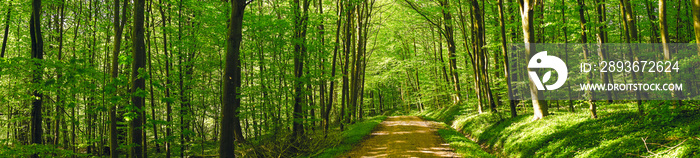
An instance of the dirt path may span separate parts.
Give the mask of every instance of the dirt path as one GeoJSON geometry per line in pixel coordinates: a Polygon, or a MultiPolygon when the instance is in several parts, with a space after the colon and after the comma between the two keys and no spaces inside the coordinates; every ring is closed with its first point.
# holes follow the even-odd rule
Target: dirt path
{"type": "Polygon", "coordinates": [[[439,126],[437,122],[421,120],[421,118],[413,116],[394,116],[389,117],[380,124],[376,128],[371,134],[371,136],[362,142],[351,151],[342,157],[350,157],[354,158],[359,157],[461,157],[455,153],[443,139],[438,135],[437,130],[439,126]]]}

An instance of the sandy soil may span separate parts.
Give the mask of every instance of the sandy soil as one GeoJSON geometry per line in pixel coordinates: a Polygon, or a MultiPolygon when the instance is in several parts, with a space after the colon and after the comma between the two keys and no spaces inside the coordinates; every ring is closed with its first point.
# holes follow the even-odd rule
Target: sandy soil
{"type": "Polygon", "coordinates": [[[413,116],[393,116],[386,119],[379,125],[375,129],[371,134],[371,136],[363,141],[351,151],[342,157],[350,157],[354,158],[365,157],[451,157],[460,157],[458,154],[454,153],[447,143],[438,135],[437,130],[440,126],[437,122],[421,120],[421,118],[413,116]]]}

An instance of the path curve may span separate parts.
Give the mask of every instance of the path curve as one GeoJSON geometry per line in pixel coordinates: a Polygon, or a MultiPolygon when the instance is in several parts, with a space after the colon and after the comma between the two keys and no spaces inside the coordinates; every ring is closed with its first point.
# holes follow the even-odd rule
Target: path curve
{"type": "Polygon", "coordinates": [[[437,130],[442,126],[438,123],[433,121],[427,121],[415,116],[393,116],[387,118],[379,125],[375,129],[371,134],[369,138],[365,139],[361,143],[348,153],[340,157],[350,157],[354,158],[361,157],[460,157],[457,153],[453,152],[453,149],[438,135],[437,130]]]}

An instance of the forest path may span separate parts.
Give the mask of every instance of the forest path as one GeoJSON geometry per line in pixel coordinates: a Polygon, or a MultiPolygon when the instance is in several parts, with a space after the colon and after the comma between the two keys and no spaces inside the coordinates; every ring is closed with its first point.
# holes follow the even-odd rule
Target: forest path
{"type": "Polygon", "coordinates": [[[372,133],[370,137],[366,139],[348,153],[342,157],[350,157],[354,158],[359,157],[460,157],[457,153],[453,152],[453,149],[438,135],[437,130],[441,127],[439,123],[432,121],[427,121],[415,116],[394,116],[386,118],[372,133]]]}

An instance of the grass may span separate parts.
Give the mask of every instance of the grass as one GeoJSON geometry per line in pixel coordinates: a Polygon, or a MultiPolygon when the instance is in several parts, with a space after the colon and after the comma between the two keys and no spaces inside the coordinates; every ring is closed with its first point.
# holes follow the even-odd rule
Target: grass
{"type": "MultiPolygon", "coordinates": [[[[598,119],[591,119],[587,109],[579,108],[574,113],[550,108],[551,115],[537,121],[531,121],[532,113],[519,113],[519,117],[509,118],[507,111],[500,114],[489,113],[481,114],[468,113],[462,110],[436,110],[420,113],[421,115],[445,122],[455,129],[470,136],[480,144],[483,149],[501,157],[645,157],[649,156],[666,157],[700,157],[700,113],[697,109],[697,105],[686,105],[687,109],[671,109],[668,103],[651,101],[644,103],[648,112],[644,117],[638,116],[636,105],[632,103],[619,103],[615,104],[599,103],[598,119]],[[442,115],[456,114],[453,119],[442,115]]],[[[454,147],[458,151],[462,150],[474,153],[473,145],[465,145],[461,147],[454,147]]],[[[455,139],[456,133],[449,135],[444,130],[441,134],[446,140],[455,139]]]]}
{"type": "Polygon", "coordinates": [[[442,122],[447,128],[438,129],[438,133],[443,139],[447,143],[455,150],[455,152],[464,157],[479,157],[481,158],[496,157],[481,149],[479,144],[469,139],[463,134],[446,124],[444,123],[452,123],[453,121],[460,113],[465,112],[460,106],[449,106],[451,107],[432,109],[427,109],[423,111],[412,113],[410,115],[420,116],[425,119],[433,121],[442,122]]]}
{"type": "Polygon", "coordinates": [[[446,128],[438,129],[438,133],[443,139],[447,143],[455,150],[455,152],[464,157],[479,157],[481,158],[496,157],[481,149],[479,144],[469,139],[463,134],[455,130],[445,123],[451,123],[462,111],[459,106],[450,106],[450,107],[434,109],[429,109],[422,111],[410,114],[411,115],[420,116],[425,119],[438,122],[442,122],[445,127],[446,128]]]}
{"type": "Polygon", "coordinates": [[[326,149],[317,154],[312,155],[311,157],[329,158],[336,157],[345,153],[349,151],[357,144],[362,141],[365,137],[371,133],[373,129],[383,121],[387,116],[375,116],[367,119],[361,122],[348,126],[348,130],[342,132],[342,138],[341,142],[337,145],[326,149]]]}
{"type": "Polygon", "coordinates": [[[457,153],[464,157],[472,157],[489,158],[494,156],[483,150],[481,148],[476,142],[472,141],[467,138],[461,133],[451,128],[446,128],[442,129],[437,129],[439,134],[455,151],[457,153]]]}
{"type": "Polygon", "coordinates": [[[425,119],[431,120],[439,122],[449,123],[453,121],[458,114],[460,114],[460,106],[451,106],[444,108],[430,109],[411,114],[412,115],[421,116],[425,119]]]}

